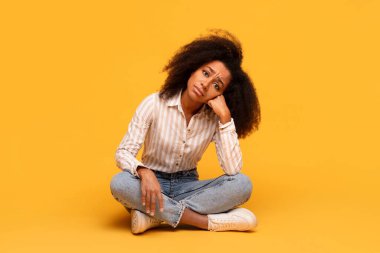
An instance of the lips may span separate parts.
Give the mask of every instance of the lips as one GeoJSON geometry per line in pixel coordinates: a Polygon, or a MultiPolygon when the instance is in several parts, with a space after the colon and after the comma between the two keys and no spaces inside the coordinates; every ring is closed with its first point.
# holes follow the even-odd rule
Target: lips
{"type": "Polygon", "coordinates": [[[194,89],[198,96],[200,94],[202,96],[204,96],[204,94],[202,90],[196,86],[194,86],[194,89]]]}

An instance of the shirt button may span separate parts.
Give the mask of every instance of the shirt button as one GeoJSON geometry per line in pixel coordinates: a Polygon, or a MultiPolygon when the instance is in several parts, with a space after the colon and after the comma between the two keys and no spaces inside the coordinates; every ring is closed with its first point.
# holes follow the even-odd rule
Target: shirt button
{"type": "Polygon", "coordinates": [[[182,142],[185,144],[185,141],[182,142]]]}
{"type": "Polygon", "coordinates": [[[176,163],[176,166],[178,166],[178,163],[176,163]]]}
{"type": "Polygon", "coordinates": [[[179,155],[179,157],[182,157],[182,155],[179,155]]]}

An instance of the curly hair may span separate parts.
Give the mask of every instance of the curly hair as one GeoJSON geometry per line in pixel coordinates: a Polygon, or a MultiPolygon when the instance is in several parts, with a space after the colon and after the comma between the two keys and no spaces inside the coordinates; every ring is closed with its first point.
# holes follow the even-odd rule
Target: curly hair
{"type": "MultiPolygon", "coordinates": [[[[230,33],[224,30],[218,29],[214,29],[207,35],[199,37],[180,48],[163,69],[168,75],[160,90],[159,97],[165,100],[174,96],[179,92],[187,87],[187,82],[193,72],[206,63],[216,60],[222,61],[231,74],[232,78],[223,94],[235,124],[237,133],[239,138],[245,138],[253,131],[257,130],[261,119],[260,107],[256,91],[250,78],[247,73],[242,70],[241,65],[243,57],[241,43],[230,33]]],[[[207,105],[208,111],[212,109],[207,105]]]]}

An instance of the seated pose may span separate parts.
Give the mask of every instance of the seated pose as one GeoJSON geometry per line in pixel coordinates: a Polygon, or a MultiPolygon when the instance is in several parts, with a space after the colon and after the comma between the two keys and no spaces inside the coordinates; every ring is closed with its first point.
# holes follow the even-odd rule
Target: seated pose
{"type": "Polygon", "coordinates": [[[230,230],[241,231],[254,230],[257,225],[256,216],[249,210],[238,206],[248,201],[252,192],[252,183],[249,177],[241,173],[242,165],[242,155],[238,138],[244,138],[257,129],[260,121],[260,107],[254,86],[248,75],[242,70],[241,65],[243,56],[240,42],[229,32],[222,30],[214,30],[206,35],[199,37],[180,48],[163,69],[168,75],[160,91],[149,95],[140,103],[116,152],[116,164],[122,171],[113,176],[110,186],[113,197],[123,205],[131,215],[131,232],[136,235],[165,222],[175,229],[180,223],[211,231],[223,231],[230,230]],[[210,142],[214,142],[219,163],[224,173],[219,177],[207,180],[199,180],[197,165],[210,142]],[[143,143],[144,147],[141,161],[137,160],[136,156],[143,143]]]}

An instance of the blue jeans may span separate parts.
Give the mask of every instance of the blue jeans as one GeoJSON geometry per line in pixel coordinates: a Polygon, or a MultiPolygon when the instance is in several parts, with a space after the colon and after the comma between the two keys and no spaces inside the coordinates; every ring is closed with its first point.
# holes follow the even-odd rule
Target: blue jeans
{"type": "MultiPolygon", "coordinates": [[[[200,214],[209,214],[226,212],[248,201],[251,195],[253,186],[249,177],[241,173],[232,176],[225,174],[213,179],[205,180],[198,180],[199,176],[196,168],[191,170],[172,173],[168,173],[157,171],[153,171],[159,181],[163,195],[164,203],[164,211],[160,213],[158,202],[156,203],[155,218],[165,222],[175,228],[178,224],[186,207],[200,214]]],[[[113,197],[118,201],[130,212],[130,209],[136,209],[146,214],[146,209],[141,203],[141,196],[140,179],[132,174],[128,171],[123,171],[113,176],[110,186],[113,197]]]]}

